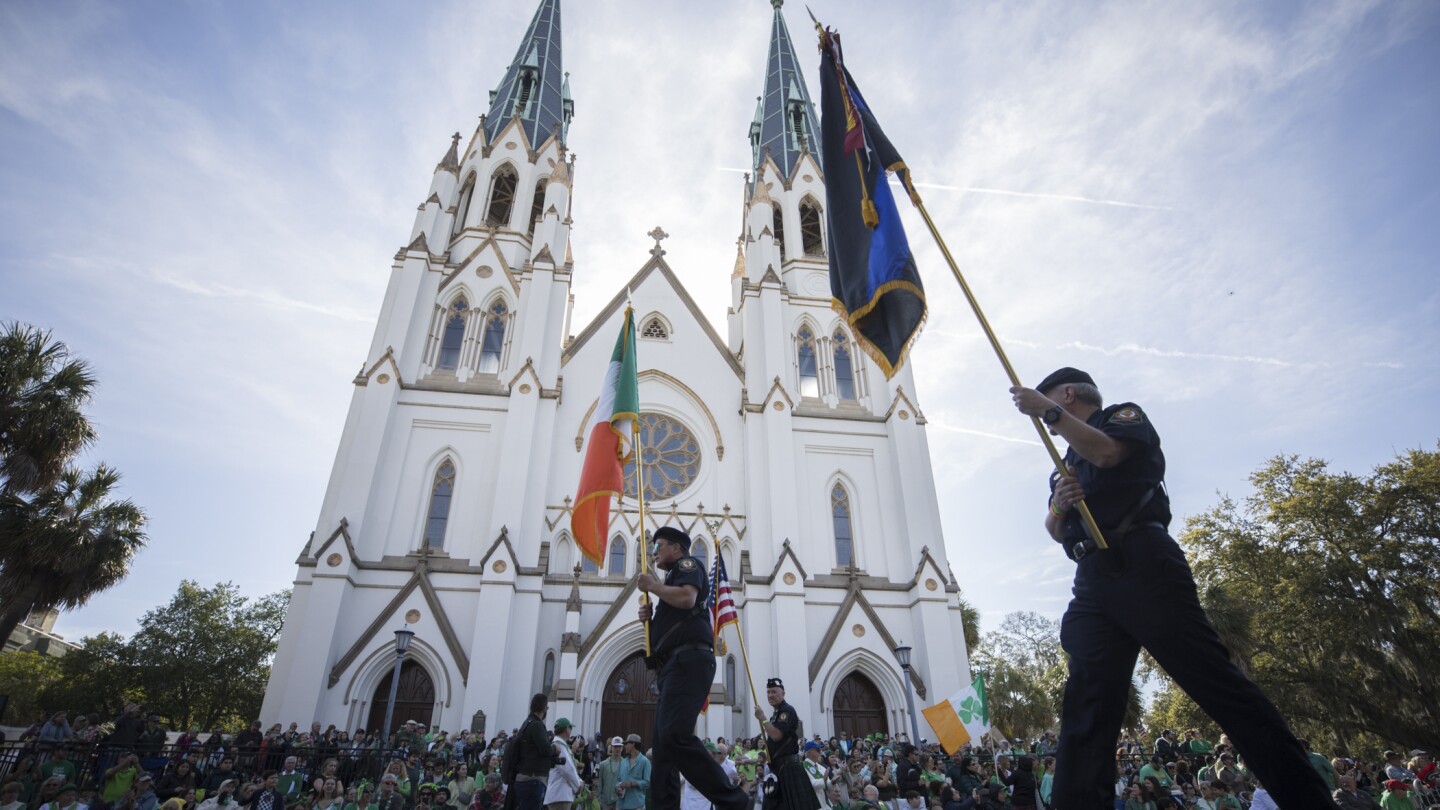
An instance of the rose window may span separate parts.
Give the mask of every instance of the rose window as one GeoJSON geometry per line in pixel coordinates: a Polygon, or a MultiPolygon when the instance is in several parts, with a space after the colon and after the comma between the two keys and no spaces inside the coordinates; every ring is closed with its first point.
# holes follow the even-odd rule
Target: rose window
{"type": "MultiPolygon", "coordinates": [[[[647,501],[670,498],[677,495],[690,486],[699,474],[701,458],[699,441],[682,423],[668,416],[652,413],[642,413],[639,418],[639,443],[637,450],[641,458],[645,475],[645,496],[647,501]]],[[[634,459],[624,467],[625,497],[637,497],[634,459]]]]}

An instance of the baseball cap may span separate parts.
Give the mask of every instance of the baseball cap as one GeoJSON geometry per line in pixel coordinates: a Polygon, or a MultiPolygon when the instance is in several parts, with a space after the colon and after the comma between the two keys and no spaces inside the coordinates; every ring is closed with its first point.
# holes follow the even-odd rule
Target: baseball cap
{"type": "Polygon", "coordinates": [[[632,733],[626,737],[626,742],[633,743],[638,745],[642,743],[640,735],[632,733]]]}
{"type": "Polygon", "coordinates": [[[613,747],[616,746],[623,746],[625,740],[618,736],[615,736],[610,740],[609,745],[613,747]]]}
{"type": "Polygon", "coordinates": [[[568,718],[562,717],[557,719],[554,725],[555,729],[558,731],[562,729],[568,729],[573,727],[573,723],[568,718]]]}

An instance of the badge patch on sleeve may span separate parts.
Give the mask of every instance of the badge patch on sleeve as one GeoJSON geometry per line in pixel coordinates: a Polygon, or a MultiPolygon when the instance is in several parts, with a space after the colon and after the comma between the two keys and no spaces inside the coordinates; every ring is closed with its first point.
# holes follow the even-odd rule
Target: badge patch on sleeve
{"type": "Polygon", "coordinates": [[[788,719],[787,713],[781,712],[778,716],[779,721],[784,722],[788,719]]]}
{"type": "Polygon", "coordinates": [[[696,568],[696,562],[691,558],[686,557],[679,562],[679,568],[683,571],[689,572],[696,568]]]}
{"type": "Polygon", "coordinates": [[[1128,425],[1139,424],[1143,422],[1143,415],[1138,408],[1132,406],[1128,406],[1113,413],[1109,421],[1115,424],[1128,425]]]}

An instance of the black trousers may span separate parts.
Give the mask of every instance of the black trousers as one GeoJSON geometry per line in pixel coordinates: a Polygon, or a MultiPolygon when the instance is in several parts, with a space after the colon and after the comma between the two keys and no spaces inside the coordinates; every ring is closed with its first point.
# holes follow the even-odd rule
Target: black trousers
{"type": "Polygon", "coordinates": [[[702,648],[676,652],[660,669],[657,681],[659,691],[653,740],[650,807],[654,810],[673,810],[680,805],[680,775],[712,802],[718,810],[743,810],[749,804],[747,795],[737,786],[733,786],[720,766],[695,735],[695,728],[700,711],[710,690],[716,667],[714,654],[702,648]]]}
{"type": "Polygon", "coordinates": [[[1088,553],[1077,565],[1072,599],[1061,625],[1061,644],[1069,656],[1052,803],[1059,810],[1109,810],[1114,807],[1115,754],[1138,650],[1143,646],[1202,710],[1219,723],[1245,757],[1246,764],[1284,810],[1307,810],[1336,807],[1326,786],[1274,705],[1234,664],[1199,603],[1192,572],[1178,544],[1163,529],[1148,528],[1111,540],[1111,550],[1088,553]]]}

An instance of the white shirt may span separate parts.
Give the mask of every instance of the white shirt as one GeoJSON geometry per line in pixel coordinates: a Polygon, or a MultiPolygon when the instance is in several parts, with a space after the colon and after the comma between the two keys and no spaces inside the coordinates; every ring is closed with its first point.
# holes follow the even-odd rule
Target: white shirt
{"type": "Polygon", "coordinates": [[[1258,787],[1253,794],[1251,804],[1251,810],[1279,810],[1279,806],[1270,796],[1264,787],[1258,787]]]}
{"type": "MultiPolygon", "coordinates": [[[[680,810],[711,810],[713,804],[704,795],[690,784],[682,775],[681,779],[682,784],[680,810]]],[[[735,764],[727,757],[719,763],[731,785],[738,785],[741,781],[741,777],[735,764]]]]}
{"type": "Polygon", "coordinates": [[[582,786],[582,781],[578,775],[574,761],[574,757],[563,739],[557,738],[552,744],[556,755],[564,758],[560,763],[552,766],[548,776],[547,786],[543,802],[545,804],[561,802],[569,803],[574,801],[576,793],[582,786]]]}

